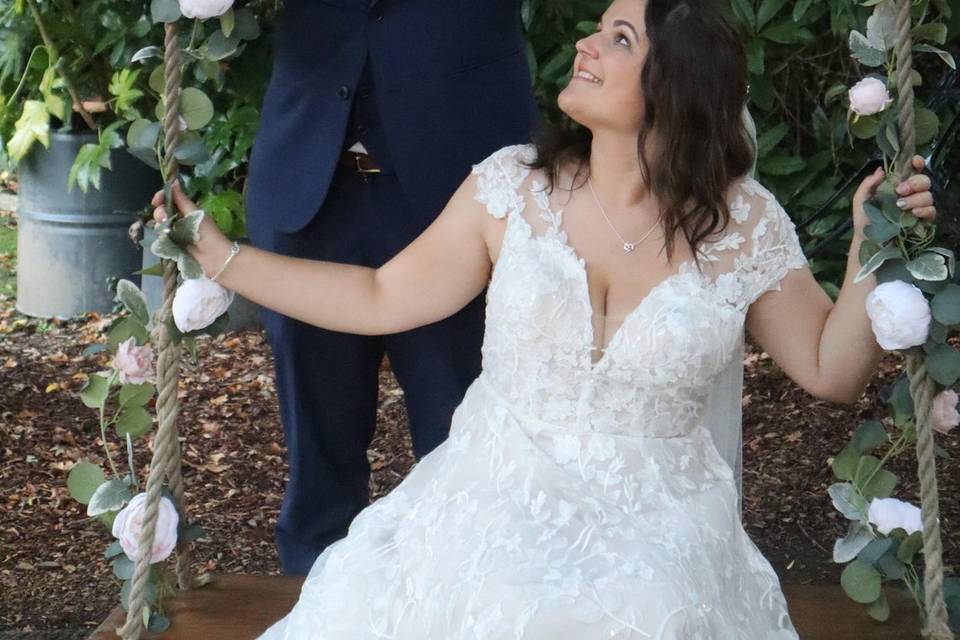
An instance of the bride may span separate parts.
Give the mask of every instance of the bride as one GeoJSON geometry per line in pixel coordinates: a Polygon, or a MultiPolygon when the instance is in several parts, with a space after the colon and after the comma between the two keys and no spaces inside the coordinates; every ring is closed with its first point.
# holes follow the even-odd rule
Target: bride
{"type": "MultiPolygon", "coordinates": [[[[488,286],[482,370],[453,416],[449,439],[419,462],[399,487],[358,514],[347,534],[318,557],[294,609],[265,633],[265,638],[517,639],[602,638],[785,640],[797,638],[777,576],[740,524],[733,470],[716,448],[704,410],[711,385],[732,361],[736,367],[744,326],[791,378],[817,398],[854,402],[873,374],[880,354],[863,305],[876,280],[853,283],[867,219],[861,206],[885,178],[881,170],[861,183],[853,202],[854,230],[844,283],[835,305],[811,275],[790,219],[771,193],[748,175],[754,154],[739,118],[746,99],[746,70],[742,46],[715,3],[705,0],[615,0],[601,18],[596,33],[579,41],[573,77],[558,104],[582,129],[530,145],[504,148],[477,164],[436,221],[411,245],[380,269],[289,258],[245,246],[224,268],[231,244],[206,217],[191,251],[208,274],[249,299],[307,323],[352,333],[388,335],[450,316],[488,286]]],[[[919,174],[899,185],[903,208],[922,218],[935,217],[927,178],[919,174]]],[[[176,187],[175,203],[183,214],[197,209],[176,187]]],[[[158,193],[155,217],[167,216],[158,193]]]]}

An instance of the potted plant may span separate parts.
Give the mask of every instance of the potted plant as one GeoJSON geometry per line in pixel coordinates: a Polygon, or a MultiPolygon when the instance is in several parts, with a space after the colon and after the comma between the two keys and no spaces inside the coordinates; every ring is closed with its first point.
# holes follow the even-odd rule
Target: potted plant
{"type": "Polygon", "coordinates": [[[114,306],[108,281],[132,275],[139,266],[139,252],[126,236],[128,227],[158,181],[157,172],[123,151],[123,129],[139,115],[147,79],[128,67],[132,53],[157,35],[149,15],[149,1],[107,0],[79,3],[54,0],[0,0],[0,19],[5,35],[0,41],[0,135],[5,163],[17,168],[20,180],[18,239],[18,310],[29,315],[66,317],[88,311],[107,312],[114,306]]]}

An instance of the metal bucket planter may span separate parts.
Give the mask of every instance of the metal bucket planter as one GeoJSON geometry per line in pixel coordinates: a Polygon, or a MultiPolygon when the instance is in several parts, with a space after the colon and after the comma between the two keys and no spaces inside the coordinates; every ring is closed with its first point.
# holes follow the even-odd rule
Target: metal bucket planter
{"type": "Polygon", "coordinates": [[[122,149],[112,151],[111,159],[112,170],[103,170],[101,189],[83,193],[76,187],[68,191],[67,184],[69,171],[82,144],[98,142],[96,133],[51,133],[49,150],[38,145],[19,165],[17,298],[16,307],[21,313],[32,316],[66,318],[88,312],[107,313],[113,308],[113,295],[108,286],[109,278],[125,278],[139,283],[140,251],[129,238],[127,232],[138,211],[147,205],[161,181],[159,174],[122,149]]]}
{"type": "MultiPolygon", "coordinates": [[[[261,307],[240,295],[235,295],[232,303],[228,310],[229,322],[225,331],[239,331],[262,328],[260,315],[261,307]]],[[[149,313],[152,317],[156,310],[163,304],[163,283],[161,277],[144,275],[141,288],[146,298],[149,313]]],[[[144,228],[142,259],[142,268],[146,269],[158,263],[159,259],[148,249],[156,238],[156,234],[153,228],[144,228]]]]}

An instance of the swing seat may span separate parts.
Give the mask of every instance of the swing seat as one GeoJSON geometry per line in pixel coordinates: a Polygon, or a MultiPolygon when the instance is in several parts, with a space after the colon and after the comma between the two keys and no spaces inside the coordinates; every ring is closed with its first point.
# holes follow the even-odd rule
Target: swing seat
{"type": "MultiPolygon", "coordinates": [[[[255,638],[291,609],[299,596],[302,578],[275,576],[220,575],[210,584],[169,600],[169,612],[172,624],[167,632],[153,637],[165,640],[242,640],[255,638]]],[[[906,589],[886,588],[892,614],[886,623],[876,622],[865,613],[864,607],[850,600],[838,585],[808,585],[783,583],[783,589],[788,601],[790,614],[801,640],[920,640],[918,611],[906,589]]],[[[125,621],[125,612],[118,606],[92,635],[90,640],[116,640],[115,630],[125,621]]]]}

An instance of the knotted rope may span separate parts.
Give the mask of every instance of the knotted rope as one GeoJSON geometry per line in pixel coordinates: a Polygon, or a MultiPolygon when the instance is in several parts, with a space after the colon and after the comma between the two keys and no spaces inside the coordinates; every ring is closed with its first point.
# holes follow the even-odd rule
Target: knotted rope
{"type": "MultiPolygon", "coordinates": [[[[936,473],[934,439],[930,417],[935,386],[927,371],[923,353],[913,352],[906,356],[905,366],[915,410],[918,468],[921,490],[921,507],[923,523],[924,589],[924,618],[922,628],[923,637],[930,640],[954,640],[954,635],[948,625],[948,613],[945,605],[943,591],[944,573],[940,532],[938,491],[936,473]]],[[[896,174],[901,181],[907,179],[912,174],[912,159],[916,150],[914,96],[912,74],[911,0],[898,0],[896,23],[897,38],[895,48],[898,95],[898,123],[900,148],[897,158],[896,174]]]]}
{"type": "MultiPolygon", "coordinates": [[[[153,330],[154,343],[158,351],[157,369],[158,393],[156,405],[159,426],[154,441],[154,451],[146,488],[147,500],[139,545],[140,556],[137,560],[130,590],[126,622],[117,632],[125,640],[134,640],[140,637],[144,629],[142,611],[146,598],[151,566],[150,555],[154,540],[163,483],[165,478],[181,510],[180,517],[185,517],[183,498],[184,493],[176,419],[179,411],[177,390],[180,362],[180,348],[173,343],[168,326],[174,294],[177,286],[178,269],[175,260],[162,260],[163,268],[164,300],[153,330]]],[[[177,39],[177,23],[165,23],[164,151],[165,177],[170,184],[177,177],[178,165],[174,153],[179,135],[179,100],[181,79],[180,54],[177,39]]],[[[179,588],[186,591],[191,585],[189,566],[189,543],[179,540],[177,548],[176,570],[179,588]]]]}

